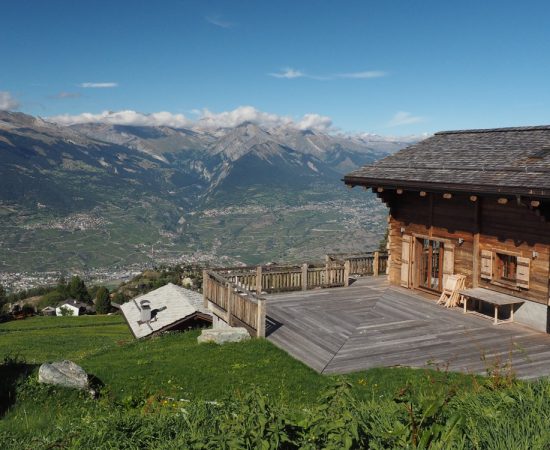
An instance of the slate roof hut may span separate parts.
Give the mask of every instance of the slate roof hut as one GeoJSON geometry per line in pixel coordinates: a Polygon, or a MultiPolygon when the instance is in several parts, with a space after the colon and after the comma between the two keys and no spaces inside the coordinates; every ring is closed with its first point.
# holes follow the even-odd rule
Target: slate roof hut
{"type": "Polygon", "coordinates": [[[121,305],[121,310],[134,336],[138,339],[158,334],[165,331],[182,330],[202,325],[203,326],[212,323],[212,314],[204,307],[202,294],[168,283],[167,285],[137,297],[121,305]]]}

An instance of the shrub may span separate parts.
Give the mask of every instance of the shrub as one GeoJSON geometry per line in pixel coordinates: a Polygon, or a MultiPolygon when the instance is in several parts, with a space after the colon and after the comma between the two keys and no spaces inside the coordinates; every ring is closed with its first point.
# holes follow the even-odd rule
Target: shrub
{"type": "Polygon", "coordinates": [[[63,306],[59,309],[61,316],[65,317],[68,316],[72,316],[74,315],[74,311],[71,309],[64,306],[63,306]]]}

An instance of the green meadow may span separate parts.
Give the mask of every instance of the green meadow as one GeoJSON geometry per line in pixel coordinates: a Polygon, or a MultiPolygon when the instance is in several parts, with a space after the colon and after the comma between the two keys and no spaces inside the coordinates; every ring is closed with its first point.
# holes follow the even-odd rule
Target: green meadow
{"type": "Polygon", "coordinates": [[[265,340],[255,340],[222,346],[196,343],[199,331],[169,334],[144,341],[134,340],[121,316],[86,316],[82,317],[40,317],[0,324],[0,401],[0,448],[543,448],[550,443],[550,435],[543,423],[550,418],[550,385],[545,382],[529,384],[515,380],[511,374],[501,373],[488,378],[450,373],[444,371],[397,368],[371,370],[338,377],[320,375],[265,340]],[[97,399],[87,393],[39,384],[36,379],[40,363],[69,358],[83,367],[90,375],[100,394],[97,399]],[[515,447],[497,447],[502,439],[517,439],[521,427],[521,438],[515,447]]]}

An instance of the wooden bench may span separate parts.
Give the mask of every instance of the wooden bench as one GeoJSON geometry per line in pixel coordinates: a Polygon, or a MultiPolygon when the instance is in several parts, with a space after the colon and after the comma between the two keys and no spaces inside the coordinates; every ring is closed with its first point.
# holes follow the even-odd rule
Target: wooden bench
{"type": "Polygon", "coordinates": [[[519,304],[523,304],[525,301],[516,297],[482,288],[472,288],[470,289],[463,289],[459,291],[460,295],[463,297],[464,313],[473,313],[478,314],[483,317],[491,318],[476,311],[468,311],[467,308],[468,300],[480,301],[483,302],[488,303],[494,306],[494,319],[493,324],[496,325],[500,323],[514,322],[514,305],[519,304]],[[498,319],[498,311],[501,306],[510,306],[510,318],[503,320],[498,319]]]}

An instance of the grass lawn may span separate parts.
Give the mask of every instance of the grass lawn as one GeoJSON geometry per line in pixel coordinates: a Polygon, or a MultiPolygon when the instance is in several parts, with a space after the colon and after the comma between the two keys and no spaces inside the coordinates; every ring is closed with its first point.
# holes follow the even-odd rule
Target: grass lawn
{"type": "MultiPolygon", "coordinates": [[[[79,317],[38,317],[0,324],[0,361],[9,356],[16,357],[34,365],[64,359],[71,359],[103,382],[108,391],[118,399],[130,396],[145,396],[157,393],[180,398],[210,400],[215,400],[235,391],[245,391],[252,386],[258,386],[266,393],[283,398],[286,403],[305,404],[315,401],[323,389],[334,383],[337,377],[319,374],[265,340],[254,340],[220,346],[215,344],[197,344],[198,331],[170,334],[147,340],[135,341],[121,316],[84,316],[79,317]]],[[[360,396],[388,394],[401,387],[407,379],[419,388],[444,377],[449,377],[467,387],[474,377],[414,369],[373,369],[346,376],[354,385],[360,396]]]]}
{"type": "MultiPolygon", "coordinates": [[[[335,383],[339,377],[320,375],[267,341],[254,339],[246,342],[220,346],[213,344],[197,344],[198,331],[170,334],[143,341],[134,340],[122,318],[118,316],[86,316],[82,317],[40,317],[0,324],[0,361],[14,357],[22,361],[15,372],[5,373],[8,365],[0,366],[0,379],[9,381],[8,386],[0,387],[0,396],[5,404],[0,410],[0,431],[13,429],[48,432],[68,420],[87,420],[98,402],[87,400],[85,395],[69,390],[38,385],[36,381],[39,363],[70,358],[103,383],[102,399],[118,405],[137,406],[153,396],[176,399],[219,401],[234,395],[241,397],[255,387],[280,403],[300,408],[316,403],[322,392],[335,383]]],[[[343,378],[351,382],[354,395],[359,399],[393,398],[406,384],[416,392],[430,391],[434,384],[454,385],[455,389],[468,391],[477,384],[473,376],[432,371],[399,368],[401,369],[377,369],[351,374],[343,378]]]]}

